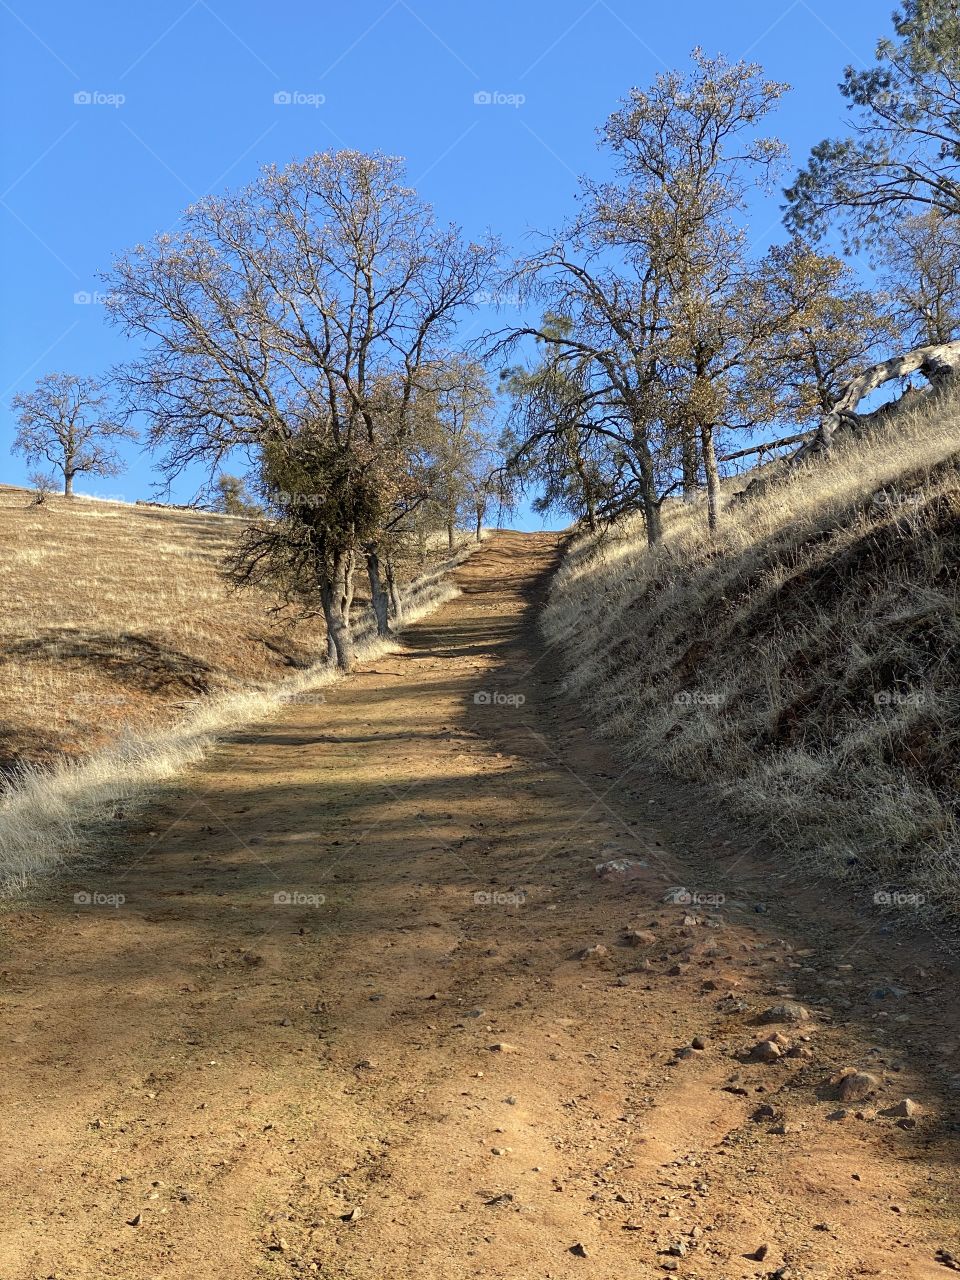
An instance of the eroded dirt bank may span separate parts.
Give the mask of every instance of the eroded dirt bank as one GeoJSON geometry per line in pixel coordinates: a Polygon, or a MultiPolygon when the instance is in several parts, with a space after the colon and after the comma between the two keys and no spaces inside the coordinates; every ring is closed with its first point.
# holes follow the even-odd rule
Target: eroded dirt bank
{"type": "Polygon", "coordinates": [[[591,738],[591,709],[564,701],[551,654],[541,651],[533,620],[559,550],[555,535],[499,534],[457,573],[465,594],[404,634],[391,653],[271,725],[234,736],[128,830],[124,848],[0,917],[1,1102],[4,1119],[0,1276],[5,1280],[226,1280],[299,1275],[351,1278],[608,1277],[946,1277],[959,1251],[957,987],[947,959],[913,950],[823,886],[801,886],[733,833],[701,822],[702,798],[620,764],[591,738]],[[870,1073],[865,1096],[843,1100],[824,1081],[844,1066],[870,1073]],[[663,901],[668,888],[681,885],[724,904],[663,901]],[[740,1060],[752,1046],[779,1035],[775,1061],[740,1060]],[[629,858],[635,866],[600,878],[595,864],[629,858]],[[74,903],[75,893],[125,901],[74,903]]]}

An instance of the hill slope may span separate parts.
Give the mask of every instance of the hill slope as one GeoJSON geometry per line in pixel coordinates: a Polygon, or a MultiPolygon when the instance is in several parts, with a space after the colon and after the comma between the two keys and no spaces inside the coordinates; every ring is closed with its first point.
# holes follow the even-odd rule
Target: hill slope
{"type": "MultiPolygon", "coordinates": [[[[244,520],[205,512],[82,499],[51,498],[38,507],[28,490],[0,487],[0,537],[8,551],[0,563],[0,590],[4,604],[0,627],[0,771],[21,762],[46,763],[54,756],[85,757],[127,729],[143,731],[173,724],[189,703],[208,695],[270,685],[321,658],[327,650],[322,619],[302,624],[267,612],[275,601],[259,589],[233,594],[219,573],[220,562],[244,526],[244,520]]],[[[406,565],[405,579],[422,567],[406,565]]]]}
{"type": "Polygon", "coordinates": [[[960,401],[948,395],[896,416],[881,434],[844,444],[833,459],[726,511],[720,536],[710,538],[700,508],[672,508],[662,546],[650,553],[637,526],[574,544],[553,589],[544,624],[547,636],[566,656],[569,689],[592,702],[604,727],[635,757],[654,757],[681,774],[715,783],[742,812],[761,819],[810,870],[854,875],[876,894],[906,906],[920,899],[942,911],[960,910],[957,791],[960,778],[960,626],[957,605],[960,520],[960,401]]]}

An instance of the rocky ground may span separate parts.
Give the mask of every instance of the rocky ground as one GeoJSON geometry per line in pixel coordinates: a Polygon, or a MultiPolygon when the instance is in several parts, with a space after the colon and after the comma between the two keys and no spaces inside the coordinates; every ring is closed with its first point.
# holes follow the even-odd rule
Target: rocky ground
{"type": "Polygon", "coordinates": [[[566,700],[554,654],[541,648],[534,619],[559,552],[556,535],[499,534],[458,571],[463,595],[405,633],[391,652],[275,723],[235,735],[124,830],[124,840],[0,917],[0,1091],[6,1140],[0,1168],[0,1275],[5,1280],[248,1280],[252,1277],[407,1278],[525,1277],[842,1280],[862,1276],[942,1278],[960,1269],[960,1053],[955,958],[937,942],[825,883],[806,883],[698,791],[621,763],[595,740],[590,707],[566,700]]]}

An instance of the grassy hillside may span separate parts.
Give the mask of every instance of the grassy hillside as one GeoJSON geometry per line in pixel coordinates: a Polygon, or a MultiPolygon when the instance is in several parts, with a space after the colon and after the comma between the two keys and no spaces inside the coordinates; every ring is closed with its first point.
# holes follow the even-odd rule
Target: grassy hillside
{"type": "Polygon", "coordinates": [[[567,658],[570,690],[592,700],[604,729],[637,753],[719,786],[739,810],[763,821],[796,860],[820,871],[855,876],[878,893],[917,895],[940,911],[960,912],[960,833],[957,828],[960,769],[960,621],[958,617],[958,567],[960,563],[960,397],[944,394],[896,417],[881,434],[842,445],[833,459],[726,511],[718,538],[708,536],[702,509],[676,506],[669,511],[663,545],[649,553],[638,525],[574,543],[554,587],[543,625],[567,658]]]}
{"type": "MultiPolygon", "coordinates": [[[[122,730],[149,731],[174,723],[189,705],[207,696],[273,685],[324,655],[326,648],[322,619],[298,624],[269,614],[273,600],[258,590],[231,595],[217,569],[244,524],[241,519],[200,512],[81,499],[52,498],[37,507],[30,491],[0,486],[0,538],[5,549],[0,568],[0,770],[7,771],[19,762],[45,763],[55,756],[84,757],[115,739],[122,730]]],[[[405,577],[420,569],[410,564],[405,577]]]]}

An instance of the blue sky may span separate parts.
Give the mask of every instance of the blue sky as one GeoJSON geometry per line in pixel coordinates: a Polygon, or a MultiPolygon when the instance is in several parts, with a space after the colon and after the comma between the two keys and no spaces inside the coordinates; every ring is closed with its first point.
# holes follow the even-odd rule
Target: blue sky
{"type": "MultiPolygon", "coordinates": [[[[595,131],[632,84],[647,84],[660,69],[686,65],[691,48],[758,60],[771,76],[794,86],[770,127],[787,141],[798,164],[818,139],[845,129],[843,101],[836,87],[846,63],[870,64],[877,37],[890,30],[890,0],[711,3],[692,0],[683,5],[576,0],[470,5],[430,0],[380,0],[263,4],[261,0],[154,0],[153,4],[1,1],[5,134],[0,177],[4,298],[0,356],[0,481],[22,483],[26,467],[8,453],[14,426],[9,399],[50,369],[100,375],[129,351],[124,339],[104,323],[97,274],[123,249],[175,225],[182,209],[199,195],[246,183],[261,165],[343,146],[406,156],[411,180],[444,218],[457,220],[469,233],[492,227],[518,252],[532,230],[554,227],[572,208],[577,174],[603,172],[595,131]],[[505,100],[478,104],[484,91],[505,100]]],[[[78,481],[80,490],[128,498],[148,496],[154,481],[150,458],[130,449],[128,471],[118,479],[78,481]]],[[[755,212],[759,246],[781,236],[777,197],[755,212]]],[[[176,498],[191,496],[186,482],[176,498]]]]}

